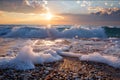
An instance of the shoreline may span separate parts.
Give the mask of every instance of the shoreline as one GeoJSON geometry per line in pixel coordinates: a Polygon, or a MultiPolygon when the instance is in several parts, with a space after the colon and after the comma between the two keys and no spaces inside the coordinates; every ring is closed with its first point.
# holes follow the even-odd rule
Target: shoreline
{"type": "Polygon", "coordinates": [[[78,58],[70,57],[66,57],[64,56],[63,60],[55,62],[50,63],[46,63],[42,65],[36,65],[36,68],[32,70],[19,71],[17,70],[9,69],[1,70],[0,68],[0,80],[16,80],[14,79],[21,80],[34,80],[32,79],[39,80],[59,80],[57,79],[62,80],[67,80],[71,79],[78,80],[90,80],[88,79],[93,80],[119,80],[120,78],[120,69],[114,68],[106,64],[96,62],[86,61],[79,61],[78,58]]]}

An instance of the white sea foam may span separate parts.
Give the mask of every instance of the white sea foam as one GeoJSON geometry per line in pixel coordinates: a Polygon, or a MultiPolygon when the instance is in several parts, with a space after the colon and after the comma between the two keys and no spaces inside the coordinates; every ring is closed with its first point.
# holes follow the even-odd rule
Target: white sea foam
{"type": "Polygon", "coordinates": [[[106,54],[102,55],[99,53],[91,53],[87,55],[85,54],[76,53],[68,52],[62,52],[60,51],[58,52],[60,55],[72,57],[76,57],[80,59],[80,61],[91,61],[103,63],[107,64],[116,68],[120,68],[120,58],[110,55],[104,55],[106,54]]]}
{"type": "Polygon", "coordinates": [[[55,27],[47,28],[43,27],[45,28],[41,27],[27,27],[29,26],[25,27],[20,27],[21,26],[17,27],[14,27],[1,29],[0,31],[0,35],[4,37],[8,37],[12,38],[10,37],[19,38],[49,38],[47,37],[52,38],[73,38],[77,36],[78,37],[89,38],[94,37],[105,38],[106,36],[104,29],[99,27],[100,28],[89,28],[91,29],[87,28],[79,27],[74,27],[76,26],[70,27],[68,28],[67,26],[63,28],[62,27],[62,31],[59,31],[59,27],[55,27]]]}
{"type": "Polygon", "coordinates": [[[11,57],[4,57],[0,58],[0,68],[7,69],[5,68],[10,68],[19,70],[34,69],[35,68],[34,64],[42,64],[48,62],[53,62],[59,60],[60,60],[63,58],[57,54],[56,51],[50,50],[45,51],[43,52],[37,53],[33,52],[33,48],[30,46],[24,46],[20,51],[17,56],[11,57]]]}
{"type": "Polygon", "coordinates": [[[50,40],[46,39],[42,40],[36,39],[38,40],[26,40],[18,39],[18,43],[14,46],[13,45],[13,50],[17,48],[18,48],[17,54],[14,55],[14,50],[8,53],[13,53],[13,55],[12,56],[0,57],[0,68],[9,68],[16,69],[20,70],[33,69],[35,68],[35,64],[41,64],[49,62],[54,62],[62,59],[64,55],[65,56],[72,57],[76,57],[80,59],[81,60],[94,61],[104,63],[117,68],[120,68],[120,58],[112,54],[110,55],[109,56],[109,52],[111,52],[111,50],[117,54],[118,52],[118,56],[120,52],[119,49],[119,44],[111,41],[111,43],[108,42],[110,42],[109,40],[105,41],[101,39],[97,41],[93,41],[92,39],[81,40],[77,39],[64,39],[50,40]],[[111,46],[112,44],[116,44],[115,45],[112,49],[111,46]]]}
{"type": "Polygon", "coordinates": [[[118,43],[116,44],[115,44],[111,46],[105,50],[104,51],[105,54],[114,55],[118,55],[116,56],[120,57],[120,44],[118,43]]]}
{"type": "Polygon", "coordinates": [[[80,60],[91,61],[99,62],[104,63],[117,68],[120,68],[120,59],[117,57],[112,56],[108,55],[102,55],[98,53],[92,53],[94,54],[83,55],[79,58],[80,60]]]}

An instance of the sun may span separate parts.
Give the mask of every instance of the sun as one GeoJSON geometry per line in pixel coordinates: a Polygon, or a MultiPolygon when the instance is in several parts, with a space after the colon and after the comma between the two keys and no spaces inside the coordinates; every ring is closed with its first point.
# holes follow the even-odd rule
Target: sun
{"type": "Polygon", "coordinates": [[[54,15],[49,12],[45,14],[45,19],[48,20],[52,20],[53,16],[54,15]]]}
{"type": "Polygon", "coordinates": [[[40,16],[42,20],[50,21],[55,20],[63,19],[65,18],[59,15],[54,14],[50,12],[46,12],[48,13],[43,13],[38,15],[40,16]]]}

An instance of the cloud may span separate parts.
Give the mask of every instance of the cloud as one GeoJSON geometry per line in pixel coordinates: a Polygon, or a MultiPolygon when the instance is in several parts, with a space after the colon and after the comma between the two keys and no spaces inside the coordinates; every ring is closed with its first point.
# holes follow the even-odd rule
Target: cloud
{"type": "Polygon", "coordinates": [[[90,7],[92,6],[88,7],[89,12],[90,11],[94,11],[97,12],[105,9],[101,7],[90,7]]]}
{"type": "Polygon", "coordinates": [[[4,12],[3,14],[3,11],[0,11],[0,16],[3,16],[4,12]]]}
{"type": "Polygon", "coordinates": [[[98,7],[94,8],[90,8],[88,9],[95,10],[97,11],[91,14],[95,15],[106,16],[120,16],[120,8],[101,8],[98,7]]]}
{"type": "Polygon", "coordinates": [[[61,21],[68,23],[69,25],[69,23],[80,24],[88,24],[95,25],[93,24],[100,25],[120,25],[120,16],[101,16],[89,14],[62,14],[60,15],[64,17],[64,20],[61,21]]]}
{"type": "Polygon", "coordinates": [[[41,1],[37,0],[0,0],[0,10],[3,11],[11,12],[24,13],[42,13],[47,11],[45,5],[44,7],[44,2],[40,0],[41,1]]]}

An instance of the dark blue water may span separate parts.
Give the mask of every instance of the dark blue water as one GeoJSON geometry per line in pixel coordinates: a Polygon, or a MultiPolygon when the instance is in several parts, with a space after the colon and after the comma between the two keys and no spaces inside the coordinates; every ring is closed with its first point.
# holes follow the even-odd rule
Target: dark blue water
{"type": "Polygon", "coordinates": [[[107,27],[103,27],[108,38],[109,37],[115,37],[120,38],[120,28],[112,27],[113,28],[107,27]]]}

